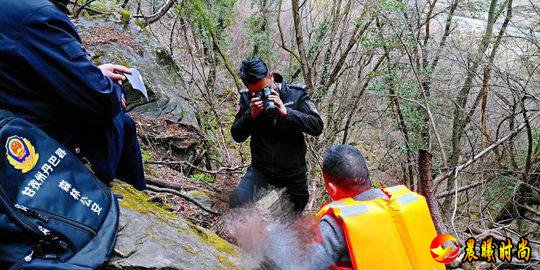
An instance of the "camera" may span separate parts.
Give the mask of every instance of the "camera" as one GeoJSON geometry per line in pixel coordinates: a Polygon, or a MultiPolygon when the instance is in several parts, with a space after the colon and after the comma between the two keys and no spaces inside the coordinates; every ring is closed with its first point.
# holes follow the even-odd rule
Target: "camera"
{"type": "Polygon", "coordinates": [[[269,100],[268,97],[272,94],[271,89],[270,87],[266,87],[261,90],[255,93],[255,96],[259,98],[263,103],[264,112],[270,116],[272,117],[276,117],[277,115],[277,107],[274,101],[269,100]]]}

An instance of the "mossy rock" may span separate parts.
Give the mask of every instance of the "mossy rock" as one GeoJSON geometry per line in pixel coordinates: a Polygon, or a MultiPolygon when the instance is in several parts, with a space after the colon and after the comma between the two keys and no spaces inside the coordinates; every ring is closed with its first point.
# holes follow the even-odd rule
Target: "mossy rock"
{"type": "Polygon", "coordinates": [[[227,242],[210,230],[197,226],[165,210],[169,206],[160,206],[152,202],[146,193],[135,189],[127,184],[115,181],[113,185],[113,191],[124,196],[119,202],[121,209],[121,214],[118,239],[114,254],[106,269],[240,269],[251,268],[246,266],[246,261],[240,259],[240,252],[239,248],[227,242]]]}

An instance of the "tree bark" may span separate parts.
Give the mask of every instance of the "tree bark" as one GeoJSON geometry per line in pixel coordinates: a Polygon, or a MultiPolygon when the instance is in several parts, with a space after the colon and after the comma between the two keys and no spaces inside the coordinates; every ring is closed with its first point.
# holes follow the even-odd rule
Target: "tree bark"
{"type": "Polygon", "coordinates": [[[297,47],[301,62],[301,66],[304,79],[304,82],[309,89],[314,90],[311,75],[311,68],[309,65],[304,47],[302,24],[300,13],[300,7],[299,0],[291,0],[292,9],[294,26],[296,43],[297,43],[297,47]]]}
{"type": "Polygon", "coordinates": [[[219,44],[216,35],[213,31],[210,31],[215,49],[217,50],[221,57],[226,68],[230,74],[233,78],[234,81],[237,88],[237,89],[241,89],[242,85],[241,81],[236,72],[225,53],[219,44]]]}
{"type": "Polygon", "coordinates": [[[438,203],[434,194],[433,185],[433,177],[432,179],[433,168],[432,155],[428,151],[424,150],[419,150],[418,163],[419,176],[418,191],[425,197],[429,207],[434,224],[439,235],[448,231],[444,222],[444,218],[440,210],[438,203]]]}

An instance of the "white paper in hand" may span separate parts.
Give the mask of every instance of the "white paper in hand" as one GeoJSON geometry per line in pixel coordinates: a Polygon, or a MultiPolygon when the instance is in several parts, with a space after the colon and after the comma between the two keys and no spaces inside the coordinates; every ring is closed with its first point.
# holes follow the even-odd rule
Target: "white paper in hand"
{"type": "Polygon", "coordinates": [[[148,102],[148,100],[149,100],[147,91],[140,73],[136,68],[131,68],[131,74],[125,74],[128,80],[134,89],[139,91],[144,95],[148,102]]]}

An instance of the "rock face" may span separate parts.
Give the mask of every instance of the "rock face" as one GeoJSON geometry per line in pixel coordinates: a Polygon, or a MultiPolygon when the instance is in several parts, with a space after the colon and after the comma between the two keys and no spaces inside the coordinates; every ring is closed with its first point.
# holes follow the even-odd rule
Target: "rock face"
{"type": "Polygon", "coordinates": [[[136,190],[126,184],[116,182],[113,187],[114,192],[124,197],[120,201],[121,213],[118,240],[112,257],[106,269],[223,269],[246,269],[246,262],[240,261],[240,252],[238,248],[230,244],[209,230],[196,226],[187,221],[181,219],[159,206],[151,202],[149,197],[144,193],[136,190]]]}
{"type": "Polygon", "coordinates": [[[168,50],[159,45],[153,37],[134,23],[121,23],[112,19],[79,19],[75,21],[86,49],[87,49],[96,64],[113,63],[119,64],[129,67],[137,68],[141,74],[149,95],[149,102],[144,98],[142,94],[133,90],[127,83],[125,94],[128,105],[128,112],[140,114],[150,118],[164,118],[170,121],[187,125],[197,128],[198,126],[194,109],[188,102],[186,90],[186,85],[179,68],[169,54],[168,50]]]}

